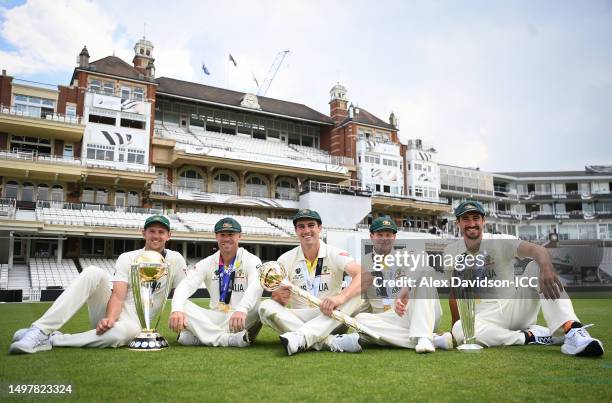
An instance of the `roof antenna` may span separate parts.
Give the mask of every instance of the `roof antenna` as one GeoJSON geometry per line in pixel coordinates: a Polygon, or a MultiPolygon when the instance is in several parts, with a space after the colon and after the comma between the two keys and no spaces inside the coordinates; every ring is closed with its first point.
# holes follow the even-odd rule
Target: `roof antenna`
{"type": "Polygon", "coordinates": [[[143,28],[143,39],[146,39],[146,22],[142,25],[144,25],[143,28]]]}

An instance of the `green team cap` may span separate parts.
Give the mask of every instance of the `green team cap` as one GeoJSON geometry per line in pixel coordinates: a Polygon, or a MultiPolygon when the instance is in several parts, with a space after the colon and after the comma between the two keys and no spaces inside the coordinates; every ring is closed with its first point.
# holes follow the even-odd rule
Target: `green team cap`
{"type": "Polygon", "coordinates": [[[162,215],[153,215],[149,217],[145,221],[144,225],[144,229],[145,229],[149,226],[155,223],[158,223],[163,225],[169,231],[171,230],[170,223],[169,219],[166,217],[162,215]]]}
{"type": "Polygon", "coordinates": [[[483,207],[478,201],[467,200],[458,205],[454,212],[455,216],[458,217],[470,212],[476,212],[483,216],[485,215],[485,211],[483,207]]]}
{"type": "Polygon", "coordinates": [[[308,219],[317,221],[319,225],[322,224],[322,220],[320,216],[316,211],[308,209],[300,209],[295,215],[293,218],[293,225],[295,226],[298,220],[304,219],[308,219]]]}
{"type": "Polygon", "coordinates": [[[372,233],[385,230],[389,230],[396,234],[398,230],[396,224],[389,216],[382,216],[375,219],[372,223],[369,228],[370,232],[372,233]]]}
{"type": "Polygon", "coordinates": [[[230,217],[225,217],[220,220],[215,224],[214,231],[215,233],[224,232],[235,232],[240,233],[242,232],[241,225],[234,219],[230,217]]]}

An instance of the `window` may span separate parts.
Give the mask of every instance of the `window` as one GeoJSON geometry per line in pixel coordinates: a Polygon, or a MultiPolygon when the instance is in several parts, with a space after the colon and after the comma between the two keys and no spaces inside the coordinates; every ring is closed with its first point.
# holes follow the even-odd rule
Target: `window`
{"type": "Polygon", "coordinates": [[[84,203],[94,203],[95,191],[93,188],[84,188],[82,192],[81,198],[81,202],[84,203]]]}
{"type": "Polygon", "coordinates": [[[48,200],[49,198],[49,187],[45,184],[39,184],[37,188],[37,200],[48,200]]]}
{"type": "Polygon", "coordinates": [[[51,200],[54,202],[63,202],[64,198],[64,194],[63,187],[60,185],[53,185],[51,193],[51,200]]]}
{"type": "Polygon", "coordinates": [[[108,193],[106,189],[97,189],[95,196],[95,202],[101,204],[107,204],[108,202],[108,193]]]}
{"type": "Polygon", "coordinates": [[[294,180],[286,178],[278,178],[276,184],[276,198],[280,199],[293,200],[297,200],[298,198],[297,186],[294,180]]]}
{"type": "Polygon", "coordinates": [[[127,202],[128,206],[134,206],[136,207],[140,205],[139,201],[139,197],[137,192],[132,191],[128,193],[128,195],[127,202]]]}
{"type": "Polygon", "coordinates": [[[191,169],[187,169],[180,173],[179,176],[178,187],[181,188],[199,190],[203,190],[204,183],[202,175],[195,170],[191,169]]]}
{"type": "Polygon", "coordinates": [[[67,105],[66,108],[66,116],[72,118],[76,118],[76,106],[72,105],[67,105]]]}
{"type": "Polygon", "coordinates": [[[263,179],[258,176],[253,175],[246,178],[246,184],[245,189],[247,195],[257,197],[268,197],[268,188],[266,183],[263,179]]]}
{"type": "Polygon", "coordinates": [[[143,101],[144,99],[144,89],[139,87],[134,87],[133,90],[133,98],[134,100],[143,101]]]}
{"type": "Polygon", "coordinates": [[[66,159],[72,159],[73,157],[73,145],[71,144],[65,144],[64,147],[63,153],[63,157],[66,159]]]}
{"type": "Polygon", "coordinates": [[[115,117],[103,116],[93,114],[89,114],[88,120],[92,123],[98,123],[102,124],[113,125],[113,127],[116,123],[116,119],[115,117]]]}
{"type": "Polygon", "coordinates": [[[87,149],[87,158],[92,160],[109,161],[114,161],[114,150],[112,146],[108,146],[93,144],[88,144],[87,149]]]}
{"type": "Polygon", "coordinates": [[[218,173],[213,180],[213,192],[225,194],[238,194],[238,190],[236,180],[232,174],[226,173],[218,173]]]}
{"type": "Polygon", "coordinates": [[[124,207],[126,202],[126,195],[124,191],[120,190],[119,190],[115,192],[115,206],[122,207],[124,207]]]}
{"type": "Polygon", "coordinates": [[[128,149],[127,158],[127,162],[129,163],[140,164],[144,164],[144,152],[143,150],[133,149],[128,149]]]}
{"type": "Polygon", "coordinates": [[[21,196],[21,200],[30,202],[34,201],[34,188],[32,183],[24,183],[23,186],[21,196]]]}
{"type": "Polygon", "coordinates": [[[114,94],[114,84],[111,82],[104,82],[103,86],[103,90],[105,94],[112,95],[114,94]]]}
{"type": "Polygon", "coordinates": [[[17,197],[17,190],[20,186],[16,183],[18,182],[11,181],[6,183],[6,186],[4,186],[4,196],[8,199],[16,199],[17,197]]]}
{"type": "Polygon", "coordinates": [[[92,79],[90,82],[89,89],[94,92],[100,92],[102,86],[100,81],[98,80],[92,79]]]}

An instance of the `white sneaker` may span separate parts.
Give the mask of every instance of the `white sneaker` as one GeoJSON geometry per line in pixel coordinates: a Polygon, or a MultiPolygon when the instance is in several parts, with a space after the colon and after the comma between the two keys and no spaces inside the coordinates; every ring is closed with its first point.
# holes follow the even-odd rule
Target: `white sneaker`
{"type": "Polygon", "coordinates": [[[52,347],[49,341],[49,336],[45,334],[39,329],[33,326],[27,330],[23,336],[18,341],[14,342],[10,345],[9,352],[11,354],[29,353],[30,354],[38,352],[51,350],[52,347]]]}
{"type": "Polygon", "coordinates": [[[549,345],[553,344],[553,339],[549,329],[545,327],[537,325],[532,325],[526,330],[534,336],[534,341],[527,344],[532,344],[549,345]]]}
{"type": "Polygon", "coordinates": [[[287,332],[279,336],[281,342],[285,348],[288,356],[290,356],[298,352],[306,350],[306,344],[304,336],[298,332],[287,332]]]}
{"type": "Polygon", "coordinates": [[[14,334],[12,340],[12,342],[15,342],[21,339],[26,333],[30,328],[24,328],[17,330],[14,334]]]}
{"type": "Polygon", "coordinates": [[[434,334],[433,344],[435,348],[446,350],[451,350],[454,348],[452,335],[450,332],[446,332],[441,335],[434,334]]]}
{"type": "Polygon", "coordinates": [[[349,334],[337,335],[333,336],[333,338],[330,344],[330,351],[335,352],[343,352],[358,353],[362,351],[362,349],[359,343],[359,333],[351,333],[349,334]]]}
{"type": "Polygon", "coordinates": [[[178,343],[185,346],[197,346],[202,344],[200,340],[190,331],[188,330],[181,330],[179,335],[177,339],[178,343]]]}
{"type": "Polygon", "coordinates": [[[248,334],[246,330],[236,333],[232,333],[229,338],[228,342],[228,346],[233,347],[238,347],[242,348],[250,346],[250,342],[248,336],[248,334]]]}
{"type": "Polygon", "coordinates": [[[589,333],[585,329],[594,325],[590,324],[579,328],[571,328],[565,337],[565,341],[561,348],[562,353],[570,355],[583,356],[589,356],[594,357],[603,355],[604,350],[601,341],[591,337],[589,333]]]}
{"type": "Polygon", "coordinates": [[[418,339],[418,342],[414,350],[418,353],[431,353],[435,352],[435,348],[431,340],[427,338],[423,337],[422,337],[418,339]]]}

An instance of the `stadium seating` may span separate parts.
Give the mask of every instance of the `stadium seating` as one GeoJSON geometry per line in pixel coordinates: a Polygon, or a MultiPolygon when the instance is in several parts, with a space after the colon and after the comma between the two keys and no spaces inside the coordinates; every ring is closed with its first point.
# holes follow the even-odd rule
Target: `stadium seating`
{"type": "Polygon", "coordinates": [[[295,232],[292,220],[290,219],[268,218],[267,221],[271,224],[285,232],[293,236],[295,235],[295,232]]]}
{"type": "Polygon", "coordinates": [[[115,265],[116,261],[115,259],[93,258],[79,258],[79,263],[82,269],[91,266],[95,266],[102,269],[106,271],[111,275],[113,275],[115,270],[115,265]]]}
{"type": "MultiPolygon", "coordinates": [[[[244,234],[288,237],[289,234],[273,226],[260,218],[251,216],[232,216],[240,223],[244,234]]],[[[213,232],[215,223],[226,215],[202,213],[178,213],[177,216],[183,223],[193,231],[208,232],[213,232]]]]}
{"type": "MultiPolygon", "coordinates": [[[[40,207],[36,209],[37,221],[42,221],[48,224],[59,225],[88,226],[115,227],[123,228],[140,229],[147,217],[151,215],[151,212],[144,213],[140,213],[121,211],[113,211],[86,209],[75,209],[48,207],[40,207]]],[[[176,220],[169,217],[171,224],[171,228],[175,231],[189,231],[186,227],[176,220]]]]}
{"type": "Polygon", "coordinates": [[[6,264],[0,264],[0,289],[8,289],[8,265],[6,264]]]}
{"type": "Polygon", "coordinates": [[[156,122],[156,128],[155,135],[162,138],[172,139],[181,144],[211,147],[236,152],[244,152],[291,160],[310,161],[328,164],[333,164],[332,158],[326,151],[311,147],[296,145],[288,145],[281,141],[256,139],[249,136],[240,134],[234,135],[217,132],[207,131],[202,128],[195,126],[191,126],[188,130],[180,127],[177,124],[165,122],[156,122]]]}
{"type": "Polygon", "coordinates": [[[63,259],[58,263],[56,259],[52,258],[33,258],[30,262],[31,287],[37,289],[45,289],[49,287],[60,287],[64,288],[68,287],[74,278],[78,276],[77,268],[73,260],[69,259],[63,259]]]}
{"type": "Polygon", "coordinates": [[[30,281],[29,268],[24,265],[14,265],[13,268],[8,271],[8,289],[18,289],[29,290],[31,286],[30,281]]]}

